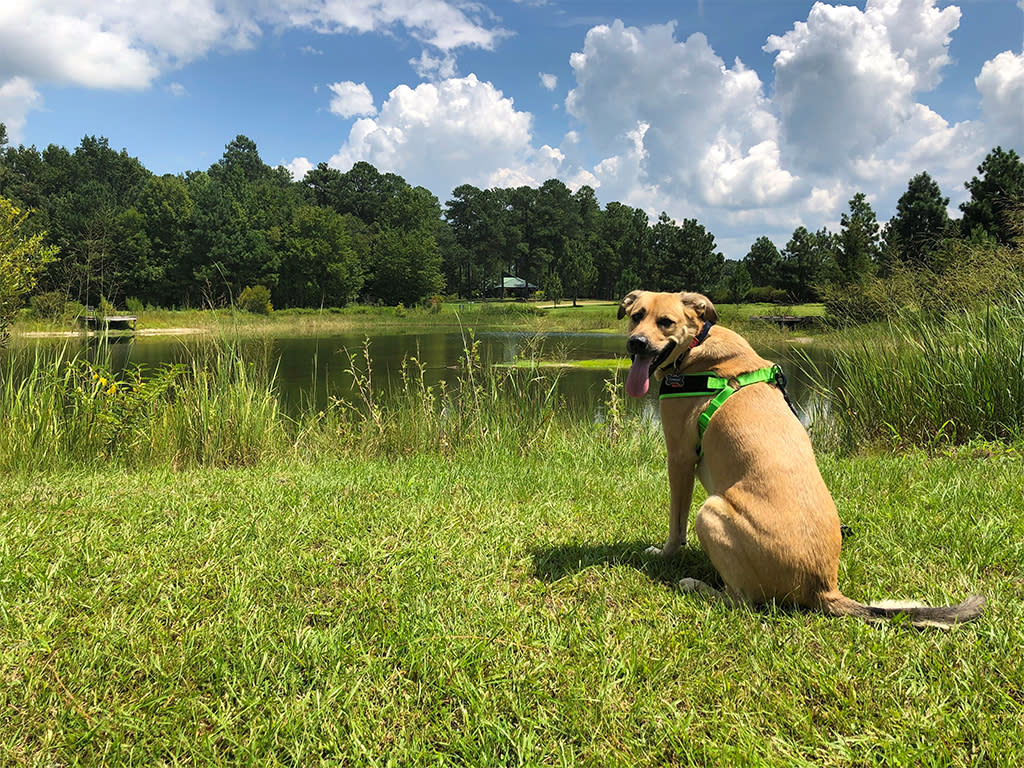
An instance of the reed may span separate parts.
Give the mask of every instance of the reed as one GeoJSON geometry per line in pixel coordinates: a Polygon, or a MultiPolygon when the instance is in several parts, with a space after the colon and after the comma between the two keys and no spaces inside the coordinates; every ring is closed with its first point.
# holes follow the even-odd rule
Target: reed
{"type": "Polygon", "coordinates": [[[161,465],[247,465],[272,454],[276,446],[287,441],[274,380],[274,372],[246,360],[230,345],[192,357],[188,362],[146,371],[135,367],[114,376],[108,366],[63,351],[46,360],[36,350],[9,361],[0,377],[0,467],[8,470],[111,463],[124,466],[161,465]]]}
{"type": "Polygon", "coordinates": [[[857,343],[837,346],[831,371],[823,373],[808,360],[817,386],[827,404],[827,418],[837,445],[847,449],[867,443],[890,443],[897,448],[912,446],[930,448],[973,441],[1021,442],[1024,438],[1024,291],[1016,291],[1000,303],[981,310],[965,307],[953,308],[942,315],[903,311],[886,323],[861,332],[857,343]]]}
{"type": "MultiPolygon", "coordinates": [[[[0,376],[0,469],[109,465],[132,467],[250,466],[263,460],[331,455],[390,456],[428,451],[451,455],[472,451],[526,451],[557,429],[571,433],[604,429],[591,414],[575,413],[558,394],[559,371],[544,368],[529,360],[522,366],[487,368],[481,362],[478,341],[467,336],[454,383],[429,384],[424,364],[415,355],[402,361],[397,386],[385,394],[373,379],[370,341],[357,351],[346,351],[352,384],[349,395],[331,397],[326,408],[302,407],[297,413],[284,411],[276,384],[277,372],[266,347],[257,340],[215,342],[197,348],[186,362],[150,370],[131,368],[114,376],[107,365],[63,352],[48,360],[34,350],[11,362],[0,376]]],[[[621,413],[621,406],[610,402],[608,411],[621,413]]]]}

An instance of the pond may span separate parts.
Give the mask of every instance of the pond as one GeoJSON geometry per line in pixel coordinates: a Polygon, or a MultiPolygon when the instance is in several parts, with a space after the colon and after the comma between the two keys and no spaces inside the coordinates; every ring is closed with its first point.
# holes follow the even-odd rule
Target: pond
{"type": "MultiPolygon", "coordinates": [[[[553,379],[563,403],[576,412],[598,414],[607,400],[606,381],[617,376],[613,367],[577,367],[556,365],[576,361],[625,359],[624,336],[613,333],[534,333],[510,331],[478,331],[475,335],[481,362],[486,366],[508,364],[525,359],[553,365],[540,367],[537,373],[553,379]]],[[[283,407],[291,412],[308,407],[323,408],[331,396],[350,400],[354,395],[350,356],[355,356],[358,369],[365,370],[364,345],[368,341],[364,332],[343,335],[245,338],[230,343],[246,360],[275,372],[283,407]]],[[[368,340],[373,386],[379,397],[401,384],[401,362],[414,358],[422,365],[426,384],[433,386],[442,381],[452,385],[460,374],[459,364],[472,340],[456,330],[429,330],[379,333],[368,340]]],[[[45,360],[65,348],[68,355],[78,354],[94,361],[101,359],[116,373],[132,365],[150,369],[164,364],[199,359],[226,342],[201,335],[184,336],[120,336],[22,340],[18,346],[23,350],[37,349],[45,360]]],[[[803,353],[787,346],[757,350],[781,366],[789,379],[788,391],[805,423],[816,402],[807,378],[803,353]]],[[[652,387],[647,396],[627,407],[657,412],[656,387],[652,387]]],[[[0,353],[0,361],[24,360],[31,355],[0,353]]],[[[618,387],[623,387],[625,369],[618,371],[618,387]]],[[[823,364],[823,353],[813,352],[816,364],[823,364]]]]}

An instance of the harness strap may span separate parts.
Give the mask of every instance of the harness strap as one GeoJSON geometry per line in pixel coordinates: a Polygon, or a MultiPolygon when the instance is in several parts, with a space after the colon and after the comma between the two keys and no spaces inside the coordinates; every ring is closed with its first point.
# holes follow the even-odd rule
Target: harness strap
{"type": "Polygon", "coordinates": [[[697,457],[699,461],[702,456],[702,443],[703,435],[713,415],[731,395],[743,387],[758,383],[771,383],[780,389],[791,409],[796,413],[785,391],[786,379],[779,365],[775,365],[737,376],[733,379],[726,379],[709,372],[690,374],[669,374],[663,378],[658,399],[715,395],[707,404],[699,417],[698,426],[697,457]]]}

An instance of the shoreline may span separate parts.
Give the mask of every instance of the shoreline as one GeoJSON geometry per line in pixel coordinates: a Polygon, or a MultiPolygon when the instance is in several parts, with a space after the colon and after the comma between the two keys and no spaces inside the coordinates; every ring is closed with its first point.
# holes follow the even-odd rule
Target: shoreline
{"type": "Polygon", "coordinates": [[[119,331],[109,332],[105,334],[93,331],[36,331],[16,332],[12,333],[12,337],[29,338],[71,338],[110,335],[122,336],[126,335],[147,336],[176,335],[196,335],[208,333],[208,329],[187,328],[153,328],[134,331],[119,331]]]}

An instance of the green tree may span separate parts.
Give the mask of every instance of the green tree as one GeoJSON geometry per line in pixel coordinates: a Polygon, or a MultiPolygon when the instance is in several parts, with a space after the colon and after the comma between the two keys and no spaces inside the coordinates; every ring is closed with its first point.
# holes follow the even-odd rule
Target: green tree
{"type": "Polygon", "coordinates": [[[718,288],[715,292],[716,299],[724,303],[742,303],[753,286],[749,271],[746,265],[743,261],[726,260],[718,288]]]}
{"type": "Polygon", "coordinates": [[[356,299],[362,289],[363,277],[358,256],[352,245],[345,217],[328,207],[305,205],[296,208],[286,234],[284,252],[278,285],[274,295],[276,304],[280,307],[342,306],[356,299]]]}
{"type": "Polygon", "coordinates": [[[849,213],[843,213],[841,217],[841,229],[835,241],[834,256],[841,284],[847,284],[857,282],[870,275],[879,256],[880,250],[879,225],[874,212],[864,193],[858,192],[849,202],[849,213]]]}
{"type": "Polygon", "coordinates": [[[168,307],[179,304],[192,280],[192,275],[183,271],[189,237],[188,227],[192,217],[194,205],[185,182],[180,176],[166,175],[149,179],[140,192],[135,206],[143,220],[143,229],[149,242],[149,249],[145,257],[139,257],[131,267],[129,293],[148,303],[168,307]]]}
{"type": "Polygon", "coordinates": [[[40,271],[56,257],[57,249],[53,246],[44,245],[45,233],[27,234],[25,225],[29,212],[23,212],[7,199],[0,196],[0,347],[6,343],[11,325],[26,296],[33,288],[40,271]]]}
{"type": "Polygon", "coordinates": [[[714,236],[694,219],[685,219],[678,225],[663,212],[652,229],[652,266],[650,280],[652,288],[656,290],[678,291],[685,290],[707,293],[718,283],[724,264],[724,255],[717,251],[714,236]]]}
{"type": "Polygon", "coordinates": [[[455,254],[461,261],[447,269],[448,273],[457,275],[456,289],[464,296],[483,296],[488,287],[501,279],[504,264],[502,258],[505,246],[504,210],[500,196],[491,190],[483,190],[467,184],[453,189],[452,198],[446,204],[444,216],[452,230],[458,249],[455,254]]]}
{"type": "Polygon", "coordinates": [[[964,184],[971,194],[971,199],[961,204],[963,236],[967,237],[977,228],[989,233],[1002,245],[1012,245],[1018,234],[1013,223],[1014,212],[1024,205],[1024,163],[1014,150],[1005,151],[998,145],[986,157],[977,170],[981,176],[976,176],[964,184]]]}
{"type": "Polygon", "coordinates": [[[269,167],[264,164],[259,154],[256,142],[243,135],[239,135],[226,145],[222,157],[208,169],[208,173],[210,177],[224,186],[237,198],[242,198],[244,188],[258,183],[267,179],[270,173],[269,167]]]}
{"type": "Polygon", "coordinates": [[[223,306],[233,300],[246,286],[261,285],[274,289],[278,281],[279,258],[268,241],[266,232],[253,225],[248,211],[223,185],[204,172],[190,175],[188,187],[193,206],[188,226],[189,236],[184,267],[189,278],[184,299],[189,303],[210,303],[223,306]]]}
{"type": "Polygon", "coordinates": [[[742,259],[754,287],[779,287],[781,281],[782,259],[778,249],[772,241],[766,236],[760,236],[752,245],[748,254],[742,259]]]}
{"type": "Polygon", "coordinates": [[[537,228],[540,222],[537,214],[538,198],[537,190],[527,186],[521,186],[516,188],[495,189],[491,192],[498,197],[500,206],[496,228],[500,232],[503,245],[501,257],[502,267],[534,285],[539,283],[539,276],[545,274],[550,263],[551,253],[538,241],[537,228]]]}
{"type": "MultiPolygon", "coordinates": [[[[940,187],[926,171],[911,177],[906,191],[898,200],[895,216],[888,222],[884,233],[886,260],[917,266],[930,266],[930,254],[937,248],[948,231],[950,221],[947,211],[950,198],[942,196],[940,187]]],[[[888,271],[891,265],[883,263],[883,270],[888,271]]]]}
{"type": "Polygon", "coordinates": [[[46,212],[49,241],[61,248],[58,261],[47,273],[46,288],[61,290],[86,304],[97,304],[103,296],[113,301],[122,296],[129,277],[127,273],[140,245],[134,231],[123,231],[123,216],[135,203],[139,193],[152,174],[124,150],[118,152],[110,148],[107,139],[86,135],[73,153],[52,145],[43,152],[40,185],[40,192],[46,212]]]}
{"type": "Polygon", "coordinates": [[[578,237],[567,244],[560,271],[561,282],[572,296],[573,300],[573,306],[577,306],[578,298],[591,292],[596,278],[596,269],[592,256],[593,249],[592,244],[578,237]]]}
{"type": "Polygon", "coordinates": [[[645,284],[650,259],[651,231],[647,215],[643,210],[614,202],[607,204],[601,219],[601,235],[598,255],[595,259],[597,268],[597,293],[601,298],[618,299],[645,284]]]}
{"type": "Polygon", "coordinates": [[[422,232],[390,228],[382,230],[374,239],[372,258],[372,277],[368,286],[371,295],[387,304],[414,304],[443,290],[444,284],[441,272],[441,257],[433,236],[422,232]]]}
{"type": "Polygon", "coordinates": [[[537,189],[535,203],[535,225],[532,232],[531,247],[550,256],[551,267],[558,271],[563,285],[568,288],[570,284],[567,279],[567,245],[580,236],[582,225],[581,207],[567,186],[559,179],[548,179],[537,189]]]}
{"type": "Polygon", "coordinates": [[[813,234],[801,226],[794,231],[793,235],[781,253],[782,264],[780,286],[787,291],[792,301],[803,302],[817,300],[820,296],[820,288],[827,282],[838,282],[838,270],[834,258],[834,237],[825,228],[813,234]]]}

